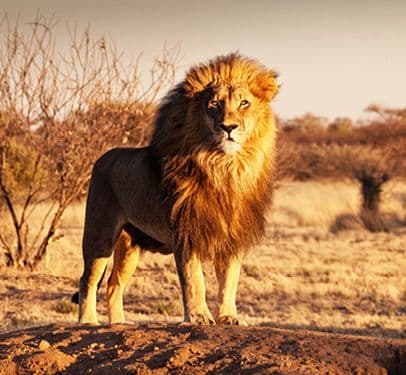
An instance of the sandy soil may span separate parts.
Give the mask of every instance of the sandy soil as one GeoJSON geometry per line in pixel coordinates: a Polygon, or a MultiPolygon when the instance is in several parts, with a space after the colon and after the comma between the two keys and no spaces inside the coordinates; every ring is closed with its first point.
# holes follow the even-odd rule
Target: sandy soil
{"type": "Polygon", "coordinates": [[[53,374],[57,373],[76,374],[92,373],[97,374],[213,374],[217,373],[252,374],[406,374],[406,340],[382,339],[323,333],[304,330],[287,330],[264,327],[230,327],[218,326],[208,327],[184,325],[146,323],[137,325],[123,325],[94,327],[59,325],[54,325],[32,328],[0,335],[0,374],[53,374]]]}

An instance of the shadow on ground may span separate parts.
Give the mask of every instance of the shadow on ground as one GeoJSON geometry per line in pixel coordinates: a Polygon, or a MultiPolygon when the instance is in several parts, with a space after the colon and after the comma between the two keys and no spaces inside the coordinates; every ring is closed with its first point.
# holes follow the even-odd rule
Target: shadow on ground
{"type": "Polygon", "coordinates": [[[187,325],[146,323],[137,325],[91,326],[52,325],[21,330],[0,335],[0,374],[41,373],[52,374],[62,372],[66,374],[77,374],[91,371],[97,374],[151,373],[158,374],[187,374],[194,373],[209,374],[222,373],[259,374],[263,373],[288,374],[306,373],[311,374],[337,373],[344,374],[364,373],[379,374],[406,374],[406,339],[386,339],[302,330],[280,329],[262,326],[234,327],[214,326],[207,327],[187,325]]]}

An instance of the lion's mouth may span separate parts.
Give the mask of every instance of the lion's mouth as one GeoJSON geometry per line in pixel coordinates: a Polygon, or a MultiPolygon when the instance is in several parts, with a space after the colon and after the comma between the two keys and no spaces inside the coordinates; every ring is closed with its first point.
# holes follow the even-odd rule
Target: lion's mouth
{"type": "Polygon", "coordinates": [[[222,151],[226,153],[235,153],[241,150],[241,145],[233,138],[232,137],[228,137],[222,141],[221,146],[222,151]]]}
{"type": "Polygon", "coordinates": [[[235,138],[236,137],[233,137],[231,133],[225,134],[226,133],[222,133],[219,138],[221,141],[222,142],[237,142],[235,138]]]}

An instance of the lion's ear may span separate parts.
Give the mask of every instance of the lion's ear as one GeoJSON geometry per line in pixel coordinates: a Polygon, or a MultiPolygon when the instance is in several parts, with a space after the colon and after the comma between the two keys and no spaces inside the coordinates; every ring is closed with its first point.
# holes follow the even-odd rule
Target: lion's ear
{"type": "Polygon", "coordinates": [[[254,80],[254,83],[252,89],[255,95],[267,101],[271,101],[278,91],[278,84],[276,80],[277,75],[274,71],[269,70],[257,74],[254,80]]]}

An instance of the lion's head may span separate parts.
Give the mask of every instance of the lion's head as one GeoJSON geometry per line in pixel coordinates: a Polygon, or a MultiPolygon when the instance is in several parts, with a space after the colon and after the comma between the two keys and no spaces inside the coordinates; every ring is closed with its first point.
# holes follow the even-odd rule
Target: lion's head
{"type": "Polygon", "coordinates": [[[243,57],[237,54],[231,54],[226,56],[219,57],[207,63],[194,67],[188,72],[184,81],[180,84],[166,97],[158,115],[157,124],[152,143],[163,154],[179,153],[188,154],[197,152],[203,149],[207,151],[220,152],[228,154],[239,153],[247,143],[261,136],[262,127],[269,125],[270,110],[269,103],[276,93],[278,89],[275,72],[266,68],[254,60],[243,57]]]}
{"type": "Polygon", "coordinates": [[[193,68],[187,73],[186,78],[167,95],[157,114],[151,146],[152,153],[159,159],[163,181],[163,200],[168,206],[170,219],[179,247],[184,247],[185,252],[201,249],[200,258],[215,259],[219,262],[244,251],[257,242],[264,232],[265,224],[265,209],[271,202],[275,155],[276,126],[269,103],[277,91],[276,74],[254,60],[232,54],[219,57],[207,63],[193,68]]]}

